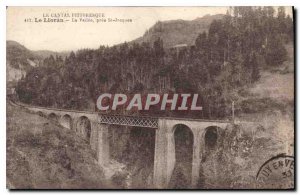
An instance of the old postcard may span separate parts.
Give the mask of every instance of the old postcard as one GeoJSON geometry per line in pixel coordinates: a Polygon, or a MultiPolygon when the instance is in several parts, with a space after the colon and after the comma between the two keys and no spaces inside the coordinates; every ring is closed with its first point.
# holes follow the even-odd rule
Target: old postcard
{"type": "Polygon", "coordinates": [[[293,7],[249,7],[7,7],[6,75],[7,85],[7,177],[7,189],[237,189],[295,189],[294,148],[295,144],[294,129],[295,96],[294,87],[294,24],[293,7]]]}

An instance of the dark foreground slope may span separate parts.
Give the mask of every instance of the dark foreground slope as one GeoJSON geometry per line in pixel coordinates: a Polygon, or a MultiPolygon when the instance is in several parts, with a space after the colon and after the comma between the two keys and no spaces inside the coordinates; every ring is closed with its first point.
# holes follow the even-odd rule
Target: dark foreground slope
{"type": "Polygon", "coordinates": [[[8,104],[7,107],[7,188],[12,189],[49,189],[53,189],[104,188],[108,188],[108,184],[104,180],[102,169],[97,164],[95,155],[87,143],[73,132],[58,125],[54,124],[48,120],[37,115],[8,104]]]}

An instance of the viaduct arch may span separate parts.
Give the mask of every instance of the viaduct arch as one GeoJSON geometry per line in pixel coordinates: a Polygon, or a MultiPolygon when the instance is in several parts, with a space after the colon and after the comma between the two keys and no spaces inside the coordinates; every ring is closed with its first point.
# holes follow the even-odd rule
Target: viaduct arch
{"type": "Polygon", "coordinates": [[[71,116],[68,114],[66,114],[62,116],[60,122],[60,124],[64,127],[68,129],[72,129],[72,121],[73,123],[71,116]]]}
{"type": "Polygon", "coordinates": [[[180,124],[178,124],[173,127],[173,134],[175,157],[175,163],[174,167],[169,184],[169,187],[173,189],[185,189],[191,187],[192,165],[193,153],[194,135],[190,128],[188,126],[180,124]]]}
{"type": "Polygon", "coordinates": [[[76,132],[79,134],[85,139],[89,142],[90,142],[91,134],[91,122],[88,117],[84,116],[82,116],[78,118],[76,125],[76,132]]]}

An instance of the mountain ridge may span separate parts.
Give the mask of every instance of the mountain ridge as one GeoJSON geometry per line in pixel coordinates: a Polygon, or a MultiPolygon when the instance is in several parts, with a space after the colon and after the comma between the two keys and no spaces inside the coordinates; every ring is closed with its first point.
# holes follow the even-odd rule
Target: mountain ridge
{"type": "Polygon", "coordinates": [[[65,57],[70,54],[68,53],[70,52],[56,52],[48,50],[40,50],[34,51],[29,49],[20,43],[16,41],[12,40],[7,40],[6,43],[6,53],[7,75],[7,80],[13,82],[18,81],[22,78],[26,76],[27,72],[34,67],[41,65],[43,60],[51,55],[56,56],[60,56],[65,57]]]}
{"type": "Polygon", "coordinates": [[[193,20],[185,20],[179,19],[177,20],[159,21],[147,30],[146,31],[143,36],[129,42],[130,43],[137,43],[141,44],[143,42],[150,42],[152,45],[157,38],[162,38],[164,45],[164,47],[168,48],[173,47],[180,44],[185,44],[188,46],[193,45],[195,41],[199,34],[205,31],[208,31],[209,27],[213,20],[217,20],[221,19],[226,15],[222,14],[217,14],[215,15],[206,15],[202,17],[199,17],[193,20]]]}

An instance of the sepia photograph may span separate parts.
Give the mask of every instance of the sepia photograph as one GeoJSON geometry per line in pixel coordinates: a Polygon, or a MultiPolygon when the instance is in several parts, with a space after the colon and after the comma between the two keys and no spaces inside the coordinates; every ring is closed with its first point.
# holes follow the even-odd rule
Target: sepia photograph
{"type": "Polygon", "coordinates": [[[56,7],[6,6],[6,188],[10,190],[38,189],[75,190],[90,189],[109,190],[295,190],[296,183],[295,164],[295,43],[295,9],[291,6],[249,6],[203,7],[197,6],[179,7],[56,7]]]}

